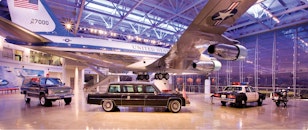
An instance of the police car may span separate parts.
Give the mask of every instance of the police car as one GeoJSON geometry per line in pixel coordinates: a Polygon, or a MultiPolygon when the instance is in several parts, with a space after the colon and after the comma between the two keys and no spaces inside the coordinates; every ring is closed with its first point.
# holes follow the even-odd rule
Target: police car
{"type": "Polygon", "coordinates": [[[245,107],[247,102],[248,103],[253,102],[257,102],[259,107],[260,106],[261,106],[264,99],[265,101],[265,94],[262,94],[258,92],[252,87],[247,83],[243,83],[235,82],[236,83],[232,83],[232,85],[224,87],[223,91],[217,92],[216,92],[211,96],[213,100],[217,100],[221,101],[222,105],[224,106],[228,103],[230,103],[230,105],[240,107],[245,107]]]}

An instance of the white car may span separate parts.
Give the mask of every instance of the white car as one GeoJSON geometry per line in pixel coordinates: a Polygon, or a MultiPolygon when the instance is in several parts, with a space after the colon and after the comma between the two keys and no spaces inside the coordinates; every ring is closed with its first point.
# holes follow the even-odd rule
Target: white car
{"type": "Polygon", "coordinates": [[[229,104],[234,105],[240,107],[245,107],[246,105],[246,103],[254,102],[258,102],[258,105],[261,106],[263,101],[265,98],[265,94],[262,94],[258,92],[252,87],[251,86],[246,84],[242,84],[238,83],[239,84],[235,84],[228,86],[227,86],[222,90],[224,91],[214,93],[212,96],[213,99],[221,101],[222,105],[226,106],[226,103],[231,103],[229,104]]]}

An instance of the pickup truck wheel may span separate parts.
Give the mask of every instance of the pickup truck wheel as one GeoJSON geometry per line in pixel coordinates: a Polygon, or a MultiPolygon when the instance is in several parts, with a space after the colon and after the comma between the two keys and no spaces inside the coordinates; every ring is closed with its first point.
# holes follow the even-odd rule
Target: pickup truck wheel
{"type": "Polygon", "coordinates": [[[26,93],[24,96],[24,99],[26,103],[30,103],[31,100],[27,95],[26,93]]]}
{"type": "Polygon", "coordinates": [[[226,102],[225,101],[221,101],[222,106],[226,106],[226,102]]]}
{"type": "Polygon", "coordinates": [[[52,104],[53,103],[49,100],[45,98],[47,97],[44,95],[40,95],[39,101],[40,99],[40,104],[43,106],[51,106],[52,104]]]}
{"type": "Polygon", "coordinates": [[[258,106],[262,106],[263,101],[264,100],[260,98],[258,101],[258,106]]]}
{"type": "Polygon", "coordinates": [[[64,98],[65,104],[68,105],[71,103],[71,98],[64,98]]]}
{"type": "Polygon", "coordinates": [[[112,100],[104,100],[102,104],[102,109],[103,107],[104,111],[109,112],[114,110],[115,106],[112,100]]]}
{"type": "Polygon", "coordinates": [[[181,109],[181,103],[177,100],[173,100],[169,102],[168,107],[170,111],[174,113],[178,113],[181,109]]]}

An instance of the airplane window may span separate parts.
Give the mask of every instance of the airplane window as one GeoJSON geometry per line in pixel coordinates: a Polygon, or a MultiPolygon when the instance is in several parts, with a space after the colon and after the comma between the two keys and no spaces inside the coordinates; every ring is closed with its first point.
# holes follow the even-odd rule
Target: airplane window
{"type": "Polygon", "coordinates": [[[113,93],[119,93],[120,91],[120,85],[110,85],[109,90],[108,92],[113,93]]]}
{"type": "Polygon", "coordinates": [[[154,93],[155,89],[154,90],[153,86],[149,85],[144,87],[146,88],[146,93],[154,93]]]}

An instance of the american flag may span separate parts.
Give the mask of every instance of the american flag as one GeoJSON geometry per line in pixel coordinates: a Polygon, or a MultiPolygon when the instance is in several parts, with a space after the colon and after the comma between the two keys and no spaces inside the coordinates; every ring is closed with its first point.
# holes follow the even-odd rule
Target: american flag
{"type": "Polygon", "coordinates": [[[29,9],[38,10],[38,0],[14,0],[14,6],[17,7],[25,8],[29,9]]]}

